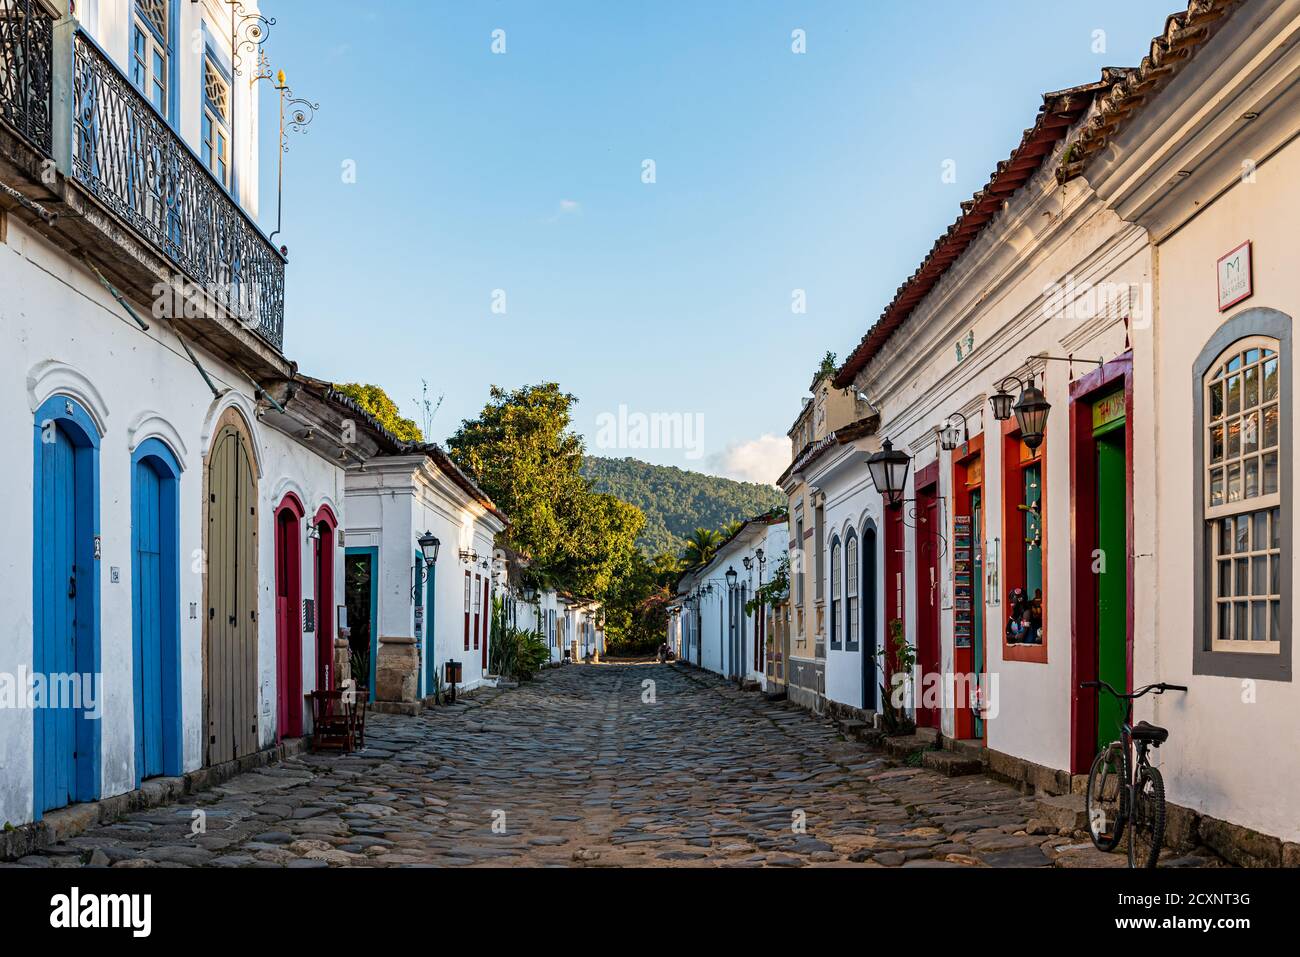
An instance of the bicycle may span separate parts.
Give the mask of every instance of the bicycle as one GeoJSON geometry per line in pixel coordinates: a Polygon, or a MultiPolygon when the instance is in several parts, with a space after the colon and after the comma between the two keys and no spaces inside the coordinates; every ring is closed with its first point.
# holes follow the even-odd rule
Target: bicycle
{"type": "Polygon", "coordinates": [[[1162,694],[1168,691],[1188,691],[1187,687],[1162,683],[1152,684],[1128,694],[1121,693],[1104,681],[1087,681],[1079,687],[1104,690],[1126,703],[1125,716],[1120,729],[1121,739],[1103,747],[1090,768],[1085,804],[1090,835],[1095,847],[1105,852],[1114,851],[1128,829],[1127,853],[1129,868],[1155,868],[1163,840],[1166,818],[1165,794],[1162,776],[1148,761],[1148,750],[1168,741],[1169,731],[1144,721],[1132,725],[1133,701],[1149,693],[1162,694]]]}

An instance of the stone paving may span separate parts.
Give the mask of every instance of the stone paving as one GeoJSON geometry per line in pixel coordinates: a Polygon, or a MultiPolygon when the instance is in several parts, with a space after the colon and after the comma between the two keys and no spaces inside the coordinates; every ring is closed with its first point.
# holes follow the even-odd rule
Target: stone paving
{"type": "MultiPolygon", "coordinates": [[[[18,866],[213,867],[578,866],[871,867],[1124,866],[1124,854],[1101,855],[1078,834],[1045,834],[1034,818],[1035,801],[1007,785],[981,775],[953,778],[899,763],[842,737],[831,722],[682,666],[604,664],[554,668],[518,688],[494,689],[417,717],[371,715],[365,750],[351,755],[300,755],[275,766],[243,774],[187,803],[132,814],[19,861],[18,866]],[[192,834],[196,808],[205,813],[205,831],[192,834]],[[654,704],[642,700],[652,680],[654,704]]],[[[1189,857],[1172,863],[1209,863],[1189,857]]]]}

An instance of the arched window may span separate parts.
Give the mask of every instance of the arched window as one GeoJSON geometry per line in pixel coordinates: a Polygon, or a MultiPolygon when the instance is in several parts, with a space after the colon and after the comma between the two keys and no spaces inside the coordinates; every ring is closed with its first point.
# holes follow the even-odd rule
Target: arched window
{"type": "Polygon", "coordinates": [[[846,626],[845,639],[845,651],[856,652],[859,646],[859,608],[858,539],[855,531],[850,529],[846,536],[844,569],[846,626]]]}
{"type": "Polygon", "coordinates": [[[1290,550],[1282,545],[1290,539],[1292,437],[1289,411],[1292,407],[1291,319],[1271,309],[1250,309],[1223,323],[1194,365],[1195,509],[1202,533],[1196,537],[1194,674],[1290,681],[1290,550]]]}
{"type": "Polygon", "coordinates": [[[1213,612],[1210,617],[1212,648],[1217,651],[1279,652],[1281,627],[1281,544],[1282,540],[1280,435],[1281,421],[1280,396],[1281,364],[1276,338],[1253,336],[1237,341],[1217,359],[1204,379],[1205,517],[1211,526],[1213,612]]]}
{"type": "Polygon", "coordinates": [[[832,540],[830,550],[831,591],[830,612],[830,640],[832,649],[841,649],[842,639],[839,617],[840,611],[842,569],[841,568],[841,545],[837,535],[832,540]]]}

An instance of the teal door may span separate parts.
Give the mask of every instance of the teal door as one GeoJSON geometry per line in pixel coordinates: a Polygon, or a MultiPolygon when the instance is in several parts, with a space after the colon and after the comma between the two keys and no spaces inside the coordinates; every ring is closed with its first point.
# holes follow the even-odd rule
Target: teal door
{"type": "Polygon", "coordinates": [[[425,602],[424,649],[425,695],[431,695],[437,686],[436,633],[435,621],[436,605],[436,594],[435,581],[436,563],[429,568],[425,602]]]}
{"type": "MultiPolygon", "coordinates": [[[[424,643],[425,621],[424,595],[423,578],[425,567],[422,552],[417,549],[414,554],[412,597],[414,601],[414,625],[413,635],[418,649],[427,657],[427,650],[424,643]]],[[[427,684],[424,689],[424,694],[430,693],[427,684]]]]}

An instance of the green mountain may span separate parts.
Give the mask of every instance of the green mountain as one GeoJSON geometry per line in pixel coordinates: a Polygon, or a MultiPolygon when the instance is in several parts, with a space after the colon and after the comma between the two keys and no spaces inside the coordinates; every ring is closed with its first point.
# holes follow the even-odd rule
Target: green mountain
{"type": "Polygon", "coordinates": [[[649,557],[663,552],[680,553],[686,536],[698,527],[714,529],[734,520],[750,518],[787,504],[787,497],[773,486],[741,482],[667,466],[655,465],[631,458],[618,458],[584,457],[582,473],[599,492],[609,493],[640,508],[646,516],[646,525],[637,543],[649,557]]]}

